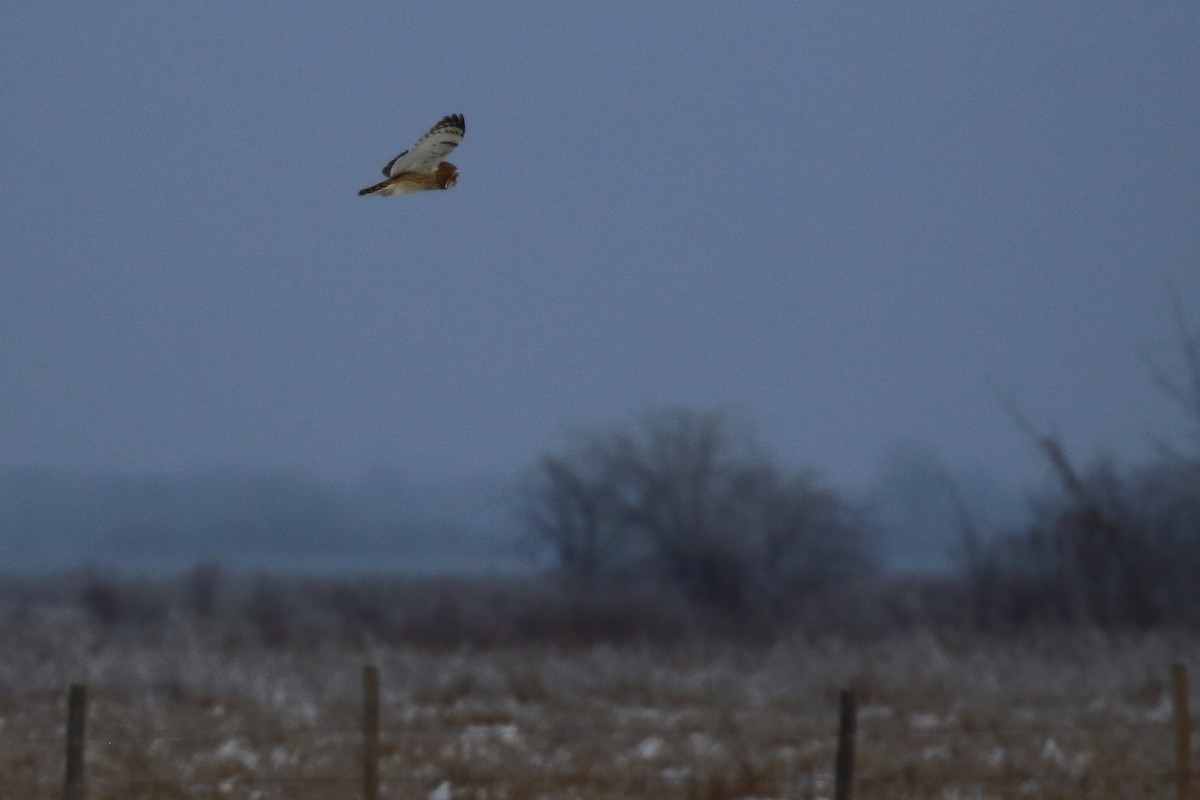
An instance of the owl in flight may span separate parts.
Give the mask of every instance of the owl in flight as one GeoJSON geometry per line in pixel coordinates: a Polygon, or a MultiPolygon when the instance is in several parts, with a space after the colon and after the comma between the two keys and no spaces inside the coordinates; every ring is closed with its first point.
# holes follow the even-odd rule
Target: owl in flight
{"type": "Polygon", "coordinates": [[[424,190],[448,189],[455,185],[458,177],[458,170],[454,165],[442,160],[460,143],[465,133],[465,120],[463,114],[455,114],[444,117],[436,124],[409,149],[392,159],[382,170],[387,180],[359,191],[358,195],[377,194],[382,196],[401,195],[424,190]]]}

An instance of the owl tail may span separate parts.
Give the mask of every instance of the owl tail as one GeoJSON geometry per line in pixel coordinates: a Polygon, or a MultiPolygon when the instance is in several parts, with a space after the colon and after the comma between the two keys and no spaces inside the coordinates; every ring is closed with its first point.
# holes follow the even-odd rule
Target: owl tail
{"type": "Polygon", "coordinates": [[[389,179],[384,181],[363,189],[358,192],[359,196],[375,193],[386,187],[390,183],[389,179]]]}

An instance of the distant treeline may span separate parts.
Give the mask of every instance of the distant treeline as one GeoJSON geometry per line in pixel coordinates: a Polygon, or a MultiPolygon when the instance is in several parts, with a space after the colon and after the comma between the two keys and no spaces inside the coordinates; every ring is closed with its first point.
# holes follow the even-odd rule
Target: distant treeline
{"type": "Polygon", "coordinates": [[[1149,363],[1154,381],[1183,411],[1190,435],[1159,441],[1155,457],[1136,465],[1102,461],[1079,467],[1059,441],[1030,422],[1013,398],[997,395],[997,410],[1005,409],[1048,466],[1049,484],[1033,490],[1026,522],[986,527],[948,471],[938,483],[956,523],[959,557],[956,569],[935,577],[901,579],[878,568],[879,543],[889,532],[878,528],[871,512],[825,482],[816,471],[784,468],[752,433],[720,413],[684,408],[668,409],[584,430],[538,461],[524,489],[525,534],[552,557],[565,599],[583,615],[640,589],[650,599],[642,613],[683,606],[696,619],[726,621],[742,630],[837,627],[863,629],[920,623],[1002,633],[1032,627],[1085,627],[1111,631],[1200,625],[1200,328],[1190,328],[1177,295],[1171,304],[1178,337],[1177,358],[1149,363]]]}
{"type": "MultiPolygon", "coordinates": [[[[1166,628],[1200,630],[1200,461],[1171,452],[1144,466],[1121,468],[1105,462],[1077,470],[1051,436],[1034,440],[1053,467],[1053,481],[1032,497],[1030,522],[1014,528],[981,530],[964,507],[959,518],[963,557],[954,571],[911,577],[888,572],[873,557],[877,535],[867,513],[812,473],[784,471],[719,413],[676,409],[580,433],[562,452],[542,458],[527,476],[513,530],[537,568],[488,575],[404,576],[384,563],[340,577],[327,571],[310,577],[236,569],[214,558],[168,574],[93,566],[61,574],[0,576],[0,623],[23,626],[69,625],[115,635],[211,635],[230,645],[308,646],[401,643],[436,646],[700,639],[716,636],[763,640],[795,633],[865,635],[928,627],[1003,636],[1031,629],[1089,629],[1115,633],[1166,628]]],[[[180,517],[152,515],[179,485],[141,496],[149,531],[188,523],[197,536],[221,534],[232,549],[247,535],[269,536],[276,529],[256,516],[232,517],[202,507],[241,496],[249,506],[275,496],[286,507],[310,510],[289,516],[292,542],[345,530],[346,497],[295,493],[300,483],[265,481],[231,485],[217,483],[168,507],[180,517]]],[[[63,526],[87,520],[99,534],[134,500],[121,494],[137,483],[75,491],[57,518],[63,526]]],[[[389,546],[404,552],[403,538],[380,523],[389,546]]]]}
{"type": "MultiPolygon", "coordinates": [[[[582,432],[559,452],[542,456],[521,485],[482,499],[476,484],[443,494],[383,481],[344,491],[297,476],[218,476],[181,479],[83,479],[52,473],[11,473],[0,480],[0,521],[5,551],[0,572],[0,620],[73,619],[104,630],[149,629],[190,621],[236,639],[280,644],[324,637],[354,641],[489,642],[535,639],[685,637],[719,632],[758,637],[802,631],[868,632],[926,625],[1002,633],[1034,627],[1086,627],[1113,631],[1200,626],[1200,461],[1171,451],[1150,463],[1126,468],[1105,461],[1078,470],[1051,436],[1034,438],[1052,468],[1053,481],[1032,495],[1028,523],[997,529],[981,528],[964,502],[957,507],[961,558],[952,570],[912,577],[882,569],[876,556],[882,537],[868,510],[808,471],[791,472],[771,461],[759,444],[719,413],[676,409],[582,432]],[[435,508],[461,510],[472,503],[493,513],[494,529],[465,530],[430,513],[435,508]],[[39,559],[58,569],[33,578],[39,559]],[[269,563],[291,547],[297,555],[290,561],[269,563]],[[482,575],[479,564],[510,564],[482,575]],[[90,565],[64,574],[62,563],[90,565]]],[[[952,502],[958,497],[949,478],[944,488],[952,502]]]]}
{"type": "Polygon", "coordinates": [[[957,568],[936,576],[903,579],[878,568],[875,556],[880,535],[869,513],[810,471],[790,472],[773,461],[761,445],[718,413],[676,408],[580,433],[558,453],[542,457],[526,489],[526,533],[552,554],[564,595],[582,609],[607,605],[636,587],[650,587],[657,599],[651,608],[681,606],[706,619],[731,620],[748,629],[839,626],[862,629],[917,623],[1002,632],[1033,626],[1084,626],[1110,630],[1146,629],[1161,626],[1200,626],[1200,458],[1170,447],[1149,463],[1125,468],[1107,461],[1077,469],[1056,438],[1039,434],[1011,407],[1050,467],[1051,482],[1032,496],[1027,523],[984,530],[948,475],[942,487],[957,518],[960,556],[957,568]]]}
{"type": "Polygon", "coordinates": [[[303,473],[223,470],[174,475],[115,475],[49,470],[12,470],[0,474],[0,571],[57,571],[88,563],[134,571],[177,571],[195,563],[212,561],[235,567],[271,569],[292,572],[388,569],[403,573],[478,569],[487,564],[512,565],[512,514],[504,502],[506,486],[485,480],[418,481],[387,473],[369,476],[345,488],[303,473]]]}
{"type": "Polygon", "coordinates": [[[1083,627],[1112,631],[1200,625],[1200,332],[1187,328],[1177,307],[1181,359],[1174,370],[1154,368],[1155,380],[1184,410],[1193,438],[1160,442],[1156,456],[1142,464],[1076,464],[1057,439],[1036,429],[1009,398],[998,399],[1048,466],[1048,484],[1033,491],[1025,523],[983,524],[949,472],[924,483],[942,493],[953,521],[959,558],[951,570],[924,577],[899,577],[880,565],[881,544],[889,535],[867,504],[828,484],[818,472],[783,466],[753,433],[721,412],[688,408],[664,409],[582,430],[535,460],[522,480],[484,490],[479,483],[417,487],[392,479],[369,480],[346,490],[295,474],[217,474],[175,478],[88,478],[47,472],[14,472],[0,477],[0,568],[9,572],[70,563],[95,566],[66,580],[66,593],[51,579],[0,581],[11,614],[24,618],[50,607],[72,610],[100,626],[154,625],[170,619],[192,619],[272,642],[320,633],[366,640],[680,636],[716,631],[767,637],[783,631],[866,631],[925,624],[1001,633],[1036,627],[1083,627]],[[260,566],[281,552],[294,557],[273,565],[296,575],[315,569],[325,576],[306,580],[252,576],[244,565],[260,566]],[[130,571],[201,563],[177,578],[128,578],[130,571]],[[478,571],[482,564],[490,575],[473,579],[413,578],[414,573],[478,571]],[[337,579],[338,568],[377,577],[337,579]],[[520,552],[527,569],[511,570],[520,552]]]}

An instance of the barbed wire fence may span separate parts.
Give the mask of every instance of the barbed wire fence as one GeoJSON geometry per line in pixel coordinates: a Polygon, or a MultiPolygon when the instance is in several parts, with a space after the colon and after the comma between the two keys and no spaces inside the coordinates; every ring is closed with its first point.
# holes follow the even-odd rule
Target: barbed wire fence
{"type": "Polygon", "coordinates": [[[186,731],[110,737],[89,735],[87,686],[72,684],[67,693],[66,721],[52,736],[6,733],[0,717],[0,743],[8,769],[0,777],[0,800],[137,800],[144,798],[278,800],[298,798],[481,800],[568,797],[736,798],[765,797],[834,800],[903,798],[1128,797],[1192,800],[1192,722],[1186,666],[1178,662],[1170,667],[1170,713],[1140,722],[1130,741],[1142,742],[1151,759],[1097,763],[1056,743],[1075,731],[1073,723],[1028,720],[1015,738],[1042,743],[1033,748],[1042,766],[1016,766],[996,743],[998,732],[988,727],[950,730],[935,716],[902,718],[859,705],[852,687],[841,691],[837,710],[796,722],[787,737],[774,732],[772,746],[790,753],[790,767],[756,779],[756,757],[738,734],[754,720],[729,720],[731,744],[718,759],[705,731],[664,731],[662,724],[625,725],[618,731],[598,731],[586,721],[555,720],[541,725],[499,713],[469,724],[449,724],[416,718],[386,719],[381,705],[379,669],[364,665],[359,724],[328,727],[186,731]],[[603,764],[570,757],[566,745],[605,735],[620,737],[631,758],[603,764]],[[873,751],[900,740],[912,758],[875,757],[873,751]],[[693,757],[672,762],[670,737],[689,741],[693,757]],[[985,754],[973,768],[946,767],[969,752],[985,754]],[[710,749],[709,774],[697,774],[695,750],[710,749]],[[533,764],[517,778],[505,767],[534,753],[533,764]],[[62,754],[62,761],[43,757],[51,749],[62,754]]]}

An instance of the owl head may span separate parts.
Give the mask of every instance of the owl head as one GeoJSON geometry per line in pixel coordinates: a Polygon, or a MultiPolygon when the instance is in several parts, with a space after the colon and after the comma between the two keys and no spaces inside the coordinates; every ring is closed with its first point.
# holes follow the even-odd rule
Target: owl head
{"type": "Polygon", "coordinates": [[[442,189],[449,189],[455,185],[459,175],[458,170],[454,165],[447,162],[442,162],[438,164],[436,172],[436,180],[442,189]]]}

